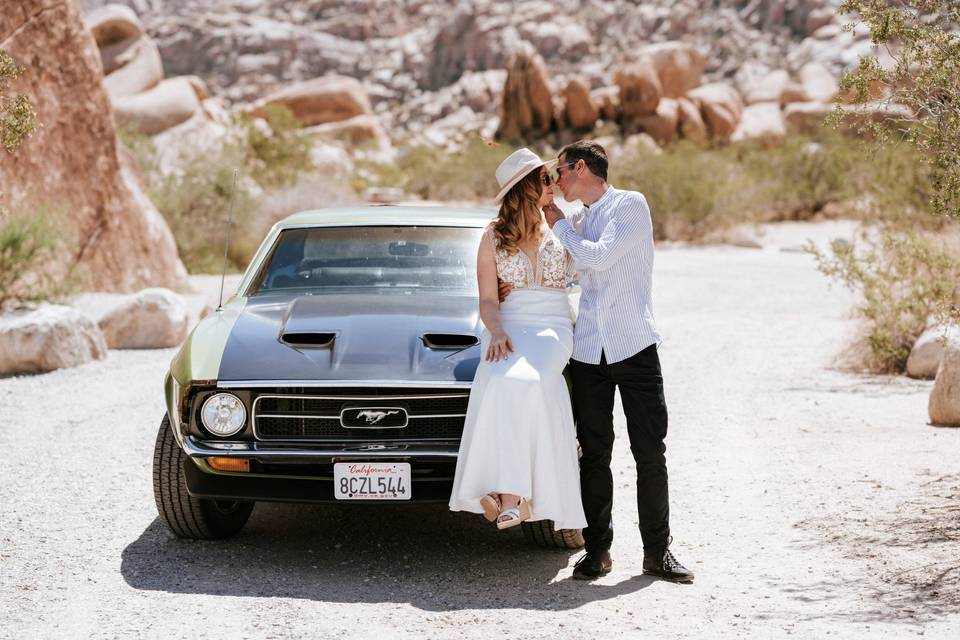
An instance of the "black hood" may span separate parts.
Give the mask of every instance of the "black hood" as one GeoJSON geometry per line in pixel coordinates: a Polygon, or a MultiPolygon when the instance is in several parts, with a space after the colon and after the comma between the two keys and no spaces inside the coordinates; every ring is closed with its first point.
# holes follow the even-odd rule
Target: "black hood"
{"type": "Polygon", "coordinates": [[[479,337],[482,330],[475,296],[398,291],[386,293],[348,293],[290,296],[268,295],[250,298],[231,331],[222,356],[219,374],[220,381],[259,380],[315,380],[472,381],[480,356],[480,346],[464,347],[479,337]]]}

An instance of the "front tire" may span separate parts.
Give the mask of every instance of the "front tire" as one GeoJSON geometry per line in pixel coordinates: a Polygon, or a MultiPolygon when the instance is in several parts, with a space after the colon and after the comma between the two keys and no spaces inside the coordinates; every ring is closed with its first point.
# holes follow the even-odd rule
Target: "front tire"
{"type": "Polygon", "coordinates": [[[574,550],[584,546],[584,540],[580,529],[555,529],[553,520],[540,520],[529,522],[522,522],[522,528],[524,536],[528,542],[544,548],[574,550]]]}
{"type": "Polygon", "coordinates": [[[183,470],[183,464],[186,457],[174,438],[168,415],[162,420],[156,441],[153,464],[153,477],[154,495],[159,516],[177,536],[190,539],[213,540],[230,537],[242,529],[251,515],[255,503],[243,501],[223,501],[197,498],[190,495],[187,491],[183,470]]]}

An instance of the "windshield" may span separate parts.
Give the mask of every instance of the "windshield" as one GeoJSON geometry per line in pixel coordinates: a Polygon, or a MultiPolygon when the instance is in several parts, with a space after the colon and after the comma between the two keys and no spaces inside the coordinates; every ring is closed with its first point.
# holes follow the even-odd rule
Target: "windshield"
{"type": "Polygon", "coordinates": [[[284,230],[279,236],[263,265],[252,282],[249,295],[283,290],[308,289],[320,292],[345,288],[384,289],[394,288],[444,290],[476,294],[476,252],[483,230],[479,228],[411,226],[321,227],[284,230]]]}

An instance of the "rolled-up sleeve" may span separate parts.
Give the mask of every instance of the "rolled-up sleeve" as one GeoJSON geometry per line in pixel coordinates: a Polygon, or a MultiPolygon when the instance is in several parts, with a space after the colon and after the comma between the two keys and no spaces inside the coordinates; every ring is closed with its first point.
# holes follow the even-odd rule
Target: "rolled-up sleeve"
{"type": "Polygon", "coordinates": [[[596,241],[587,240],[581,237],[567,220],[560,220],[553,227],[554,234],[580,265],[600,271],[608,269],[618,261],[630,248],[635,246],[645,238],[652,236],[652,221],[648,206],[642,194],[633,193],[626,196],[617,204],[613,215],[596,241]]]}

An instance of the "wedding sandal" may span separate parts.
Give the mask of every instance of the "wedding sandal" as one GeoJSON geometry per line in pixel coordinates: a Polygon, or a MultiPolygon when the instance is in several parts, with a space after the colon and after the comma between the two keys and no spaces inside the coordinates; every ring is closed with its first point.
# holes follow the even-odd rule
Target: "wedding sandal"
{"type": "Polygon", "coordinates": [[[500,514],[501,508],[502,505],[494,492],[489,494],[485,495],[480,499],[480,504],[483,509],[485,518],[491,523],[496,521],[500,514]]]}
{"type": "Polygon", "coordinates": [[[497,519],[497,529],[502,530],[507,529],[519,525],[524,521],[529,520],[532,514],[528,503],[525,499],[521,498],[519,504],[515,507],[511,507],[504,510],[499,514],[499,517],[508,517],[504,520],[497,519]]]}

